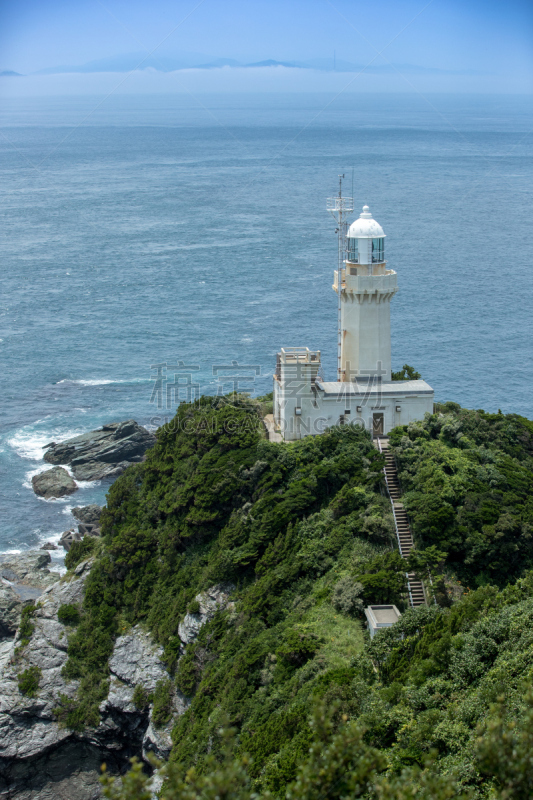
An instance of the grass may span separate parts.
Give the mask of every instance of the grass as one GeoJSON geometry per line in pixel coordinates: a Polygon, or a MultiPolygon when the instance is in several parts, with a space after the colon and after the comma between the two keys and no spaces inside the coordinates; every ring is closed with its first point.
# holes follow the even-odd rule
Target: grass
{"type": "Polygon", "coordinates": [[[352,659],[362,652],[364,643],[364,636],[362,622],[339,613],[328,603],[324,603],[319,606],[315,606],[307,613],[302,621],[308,631],[320,637],[325,642],[320,649],[320,655],[326,662],[328,668],[335,668],[349,666],[352,659]]]}

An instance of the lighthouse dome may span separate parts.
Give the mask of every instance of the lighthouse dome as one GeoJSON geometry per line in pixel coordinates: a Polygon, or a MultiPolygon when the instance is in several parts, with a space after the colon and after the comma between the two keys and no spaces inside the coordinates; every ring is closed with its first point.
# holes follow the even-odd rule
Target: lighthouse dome
{"type": "Polygon", "coordinates": [[[368,206],[365,205],[358,219],[352,223],[348,231],[348,237],[352,239],[369,238],[381,238],[385,236],[383,229],[376,220],[374,220],[368,206]]]}

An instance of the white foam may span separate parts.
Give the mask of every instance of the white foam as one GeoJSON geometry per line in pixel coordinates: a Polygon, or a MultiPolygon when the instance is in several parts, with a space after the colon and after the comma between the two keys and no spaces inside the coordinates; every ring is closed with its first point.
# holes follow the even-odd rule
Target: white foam
{"type": "Polygon", "coordinates": [[[76,380],[65,379],[58,381],[56,385],[65,384],[75,384],[84,386],[88,386],[105,385],[123,382],[121,381],[116,381],[109,379],[100,379],[76,380]]]}
{"type": "Polygon", "coordinates": [[[116,379],[118,380],[110,379],[62,379],[54,385],[69,384],[84,386],[95,386],[115,384],[124,384],[147,383],[154,379],[146,378],[133,378],[131,379],[116,379]]]}
{"type": "Polygon", "coordinates": [[[20,457],[31,460],[38,461],[43,461],[43,447],[52,441],[65,440],[82,433],[83,429],[79,428],[74,430],[66,431],[53,430],[43,431],[39,431],[34,429],[36,425],[44,420],[39,420],[32,425],[26,426],[15,433],[11,438],[7,440],[7,443],[20,457]]]}

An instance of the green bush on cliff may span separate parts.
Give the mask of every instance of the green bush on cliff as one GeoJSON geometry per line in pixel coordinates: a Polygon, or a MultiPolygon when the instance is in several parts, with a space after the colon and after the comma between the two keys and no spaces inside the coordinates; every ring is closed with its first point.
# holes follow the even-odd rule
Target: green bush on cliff
{"type": "Polygon", "coordinates": [[[57,611],[58,621],[65,625],[76,626],[80,621],[80,611],[77,605],[70,604],[62,604],[57,611]]]}
{"type": "Polygon", "coordinates": [[[65,557],[65,565],[69,570],[74,568],[80,563],[92,555],[98,547],[98,538],[87,535],[79,541],[74,541],[71,546],[65,557]]]}
{"type": "Polygon", "coordinates": [[[36,697],[40,679],[41,677],[41,669],[37,666],[30,666],[18,675],[18,686],[20,693],[28,697],[32,698],[36,697]]]}

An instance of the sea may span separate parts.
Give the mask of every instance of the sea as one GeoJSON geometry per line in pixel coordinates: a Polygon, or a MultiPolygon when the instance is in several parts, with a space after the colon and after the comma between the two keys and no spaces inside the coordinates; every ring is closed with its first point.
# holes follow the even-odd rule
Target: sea
{"type": "MultiPolygon", "coordinates": [[[[412,364],[435,389],[436,400],[453,400],[466,407],[532,416],[533,190],[533,103],[527,96],[344,94],[338,95],[133,95],[6,98],[0,102],[0,259],[1,271],[0,552],[18,552],[57,540],[73,524],[72,506],[104,502],[109,482],[85,482],[72,497],[46,501],[32,493],[31,477],[44,469],[43,446],[118,420],[134,419],[153,430],[173,416],[178,403],[200,393],[217,394],[236,389],[258,395],[271,391],[276,352],[283,346],[307,346],[321,351],[326,379],[336,378],[336,297],[331,287],[337,256],[335,222],[326,210],[326,199],[338,192],[338,176],[344,174],[344,193],[355,197],[355,216],[366,203],[385,231],[387,264],[397,271],[400,290],[391,305],[393,367],[412,364]]],[[[60,569],[63,551],[53,551],[54,567],[60,569]]]]}

